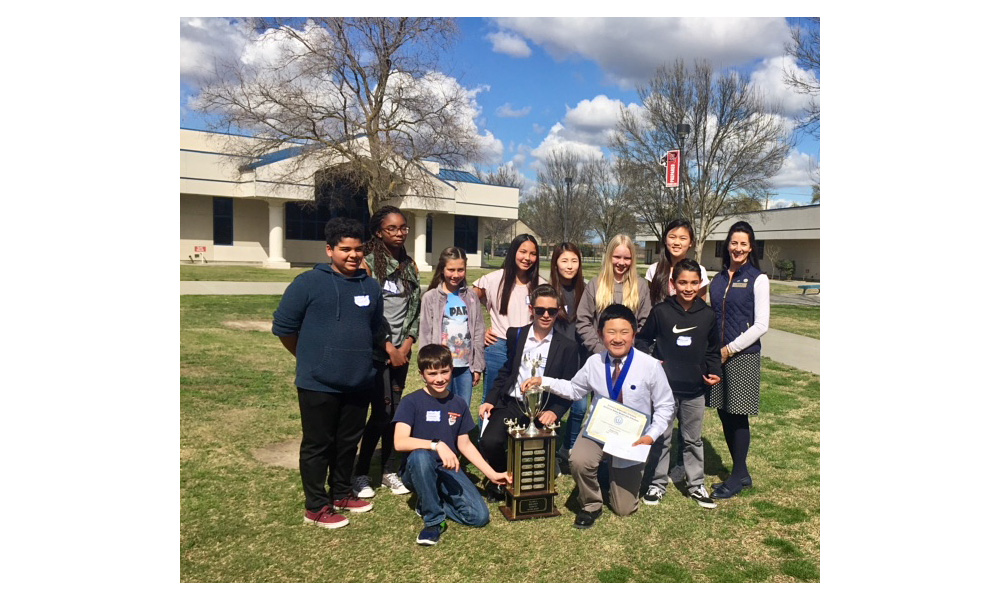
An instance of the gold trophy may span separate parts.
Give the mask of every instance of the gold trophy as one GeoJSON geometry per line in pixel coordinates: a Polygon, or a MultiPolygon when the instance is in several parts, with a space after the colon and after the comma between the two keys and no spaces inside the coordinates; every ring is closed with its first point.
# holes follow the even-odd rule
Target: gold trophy
{"type": "MultiPolygon", "coordinates": [[[[554,505],[555,487],[555,463],[556,431],[559,421],[539,429],[535,424],[535,420],[545,409],[547,402],[542,401],[543,391],[538,387],[525,391],[523,399],[518,399],[518,407],[529,420],[527,427],[519,426],[516,419],[504,419],[508,427],[507,470],[513,475],[513,484],[507,487],[505,505],[499,508],[506,519],[513,520],[557,516],[561,515],[554,505]]],[[[531,365],[531,376],[535,377],[543,358],[539,356],[533,359],[525,356],[524,361],[531,365]]]]}

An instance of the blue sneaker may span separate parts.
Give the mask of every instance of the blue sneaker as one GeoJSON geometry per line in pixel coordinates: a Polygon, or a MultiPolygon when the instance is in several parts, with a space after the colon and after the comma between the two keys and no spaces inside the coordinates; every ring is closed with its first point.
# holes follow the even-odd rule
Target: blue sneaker
{"type": "Polygon", "coordinates": [[[439,542],[441,534],[446,530],[447,526],[445,522],[439,524],[425,527],[418,536],[417,540],[417,544],[421,545],[430,546],[435,545],[439,542]]]}

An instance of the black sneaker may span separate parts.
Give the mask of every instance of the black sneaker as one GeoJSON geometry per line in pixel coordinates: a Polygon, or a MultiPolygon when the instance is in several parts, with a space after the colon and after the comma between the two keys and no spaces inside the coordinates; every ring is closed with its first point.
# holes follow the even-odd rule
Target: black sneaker
{"type": "Polygon", "coordinates": [[[657,505],[660,501],[665,492],[665,491],[651,485],[643,497],[643,503],[647,505],[657,505]]]}
{"type": "Polygon", "coordinates": [[[703,484],[695,488],[689,489],[689,496],[702,507],[708,509],[713,509],[717,507],[717,505],[710,497],[703,484]]]}
{"type": "Polygon", "coordinates": [[[424,527],[418,536],[417,543],[419,545],[431,546],[439,543],[441,534],[448,528],[446,522],[441,522],[440,524],[424,527]]]}
{"type": "Polygon", "coordinates": [[[506,495],[504,489],[496,484],[489,482],[484,487],[485,495],[488,501],[493,502],[502,502],[506,501],[506,495]]]}
{"type": "Polygon", "coordinates": [[[602,508],[595,511],[590,511],[582,510],[577,516],[574,523],[574,527],[580,529],[586,529],[592,527],[594,523],[602,514],[602,508]]]}

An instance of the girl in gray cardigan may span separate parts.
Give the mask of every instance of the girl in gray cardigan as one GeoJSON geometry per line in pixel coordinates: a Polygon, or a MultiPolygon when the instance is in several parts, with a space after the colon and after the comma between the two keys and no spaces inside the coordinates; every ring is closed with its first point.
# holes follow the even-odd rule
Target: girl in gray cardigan
{"type": "Polygon", "coordinates": [[[478,296],[469,288],[466,279],[466,253],[459,247],[449,247],[442,251],[432,277],[428,290],[422,297],[419,331],[421,347],[430,344],[442,344],[452,352],[453,371],[451,388],[455,395],[463,399],[471,406],[472,388],[478,384],[485,367],[485,323],[478,296]]]}

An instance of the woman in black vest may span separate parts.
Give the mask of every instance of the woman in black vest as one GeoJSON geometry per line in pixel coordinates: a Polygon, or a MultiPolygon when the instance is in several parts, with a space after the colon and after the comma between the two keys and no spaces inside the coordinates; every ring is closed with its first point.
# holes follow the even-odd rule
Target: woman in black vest
{"type": "Polygon", "coordinates": [[[730,477],[720,485],[714,485],[713,500],[730,498],[741,492],[744,487],[752,487],[752,481],[746,463],[750,444],[749,415],[757,415],[759,408],[761,363],[760,354],[760,337],[767,331],[769,323],[769,282],[767,276],[760,272],[753,229],[746,221],[739,221],[730,227],[726,240],[721,272],[712,280],[710,287],[711,304],[716,316],[722,344],[723,379],[711,388],[708,401],[708,407],[717,408],[733,463],[730,477]]]}

